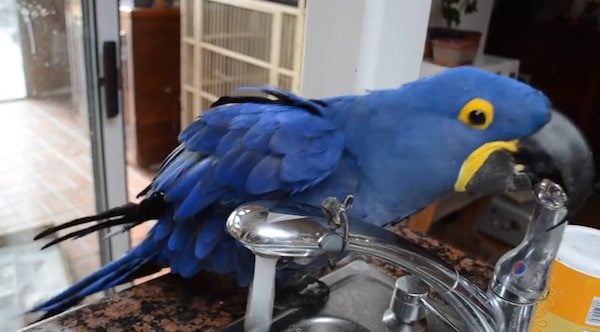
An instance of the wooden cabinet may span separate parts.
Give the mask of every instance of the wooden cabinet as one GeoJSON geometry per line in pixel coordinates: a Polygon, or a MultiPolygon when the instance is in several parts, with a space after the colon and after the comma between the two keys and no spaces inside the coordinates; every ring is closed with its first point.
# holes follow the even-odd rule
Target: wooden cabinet
{"type": "Polygon", "coordinates": [[[127,155],[127,161],[141,167],[149,167],[160,163],[177,144],[177,136],[180,130],[180,33],[179,8],[132,8],[120,10],[122,59],[123,93],[127,155]]]}

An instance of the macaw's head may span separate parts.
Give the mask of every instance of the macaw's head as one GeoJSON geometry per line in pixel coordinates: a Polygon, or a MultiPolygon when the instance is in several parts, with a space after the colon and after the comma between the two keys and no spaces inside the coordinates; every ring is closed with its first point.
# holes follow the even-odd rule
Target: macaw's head
{"type": "Polygon", "coordinates": [[[408,85],[406,90],[423,97],[418,100],[435,100],[436,106],[420,110],[432,114],[440,130],[440,138],[446,137],[447,144],[437,149],[451,149],[461,160],[455,166],[454,190],[459,191],[469,191],[487,193],[496,193],[528,189],[543,178],[548,178],[560,184],[567,192],[570,201],[569,208],[572,213],[581,206],[591,191],[593,176],[592,154],[580,131],[564,116],[551,108],[550,102],[540,91],[518,81],[471,67],[458,67],[408,85]]]}

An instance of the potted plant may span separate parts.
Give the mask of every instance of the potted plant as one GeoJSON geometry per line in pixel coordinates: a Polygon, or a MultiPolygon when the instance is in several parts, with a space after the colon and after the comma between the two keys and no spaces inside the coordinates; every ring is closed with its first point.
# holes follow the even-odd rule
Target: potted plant
{"type": "Polygon", "coordinates": [[[446,23],[448,28],[451,28],[453,24],[457,26],[460,24],[461,20],[460,21],[461,12],[464,12],[465,14],[469,14],[477,12],[477,0],[441,0],[441,5],[442,15],[446,23]]]}
{"type": "Polygon", "coordinates": [[[431,28],[428,32],[428,38],[433,56],[433,62],[440,65],[451,67],[472,64],[478,50],[481,33],[476,31],[470,31],[455,29],[460,23],[462,14],[469,14],[477,12],[477,0],[441,0],[441,14],[446,23],[446,28],[431,28]]]}

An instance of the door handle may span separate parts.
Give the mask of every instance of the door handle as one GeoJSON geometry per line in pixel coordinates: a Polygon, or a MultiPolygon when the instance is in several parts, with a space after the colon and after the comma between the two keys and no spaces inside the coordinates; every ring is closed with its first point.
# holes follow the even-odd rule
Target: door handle
{"type": "Polygon", "coordinates": [[[104,99],[106,114],[108,118],[116,117],[119,113],[118,91],[119,83],[117,56],[117,45],[115,41],[107,41],[103,43],[103,67],[104,73],[103,77],[104,91],[104,99]]]}

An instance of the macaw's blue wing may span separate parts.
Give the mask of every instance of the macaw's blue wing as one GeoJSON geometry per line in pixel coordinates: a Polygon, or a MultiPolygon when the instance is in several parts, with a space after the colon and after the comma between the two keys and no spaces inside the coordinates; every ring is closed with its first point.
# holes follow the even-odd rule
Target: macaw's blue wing
{"type": "Polygon", "coordinates": [[[198,118],[179,135],[180,146],[167,157],[155,179],[141,194],[145,198],[139,203],[117,208],[95,216],[78,219],[43,232],[35,238],[45,237],[57,231],[90,222],[99,222],[85,229],[72,232],[51,242],[55,244],[69,238],[80,237],[98,229],[120,225],[131,227],[150,219],[159,219],[142,244],[120,259],[108,265],[61,294],[39,305],[34,309],[52,313],[59,312],[69,305],[88,295],[126,281],[139,269],[149,262],[168,267],[174,272],[188,278],[202,269],[233,275],[243,285],[249,282],[252,274],[253,260],[251,253],[233,240],[225,231],[226,218],[234,207],[251,200],[277,197],[284,198],[316,185],[332,174],[340,161],[344,147],[344,135],[333,123],[318,113],[323,106],[320,102],[307,100],[281,91],[266,89],[265,93],[270,94],[274,99],[251,97],[225,97],[216,102],[216,106],[198,118]]]}
{"type": "Polygon", "coordinates": [[[211,204],[223,199],[242,201],[249,197],[255,197],[271,193],[292,194],[318,183],[331,174],[336,167],[342,154],[344,142],[342,133],[328,120],[305,111],[300,107],[272,104],[245,103],[217,107],[199,118],[179,136],[183,148],[164,168],[154,181],[148,194],[161,191],[174,209],[173,219],[177,221],[190,219],[211,204]]]}
{"type": "Polygon", "coordinates": [[[233,257],[243,252],[224,232],[227,213],[233,207],[246,201],[267,197],[285,197],[304,190],[320,182],[331,174],[339,163],[344,145],[342,132],[328,120],[305,110],[301,106],[270,103],[244,103],[220,106],[201,116],[179,136],[182,147],[177,155],[172,157],[151,185],[147,195],[162,193],[172,210],[166,217],[160,219],[151,238],[163,247],[162,254],[175,272],[189,277],[204,268],[223,273],[234,273],[239,280],[249,281],[252,264],[245,264],[250,258],[233,257]]]}

